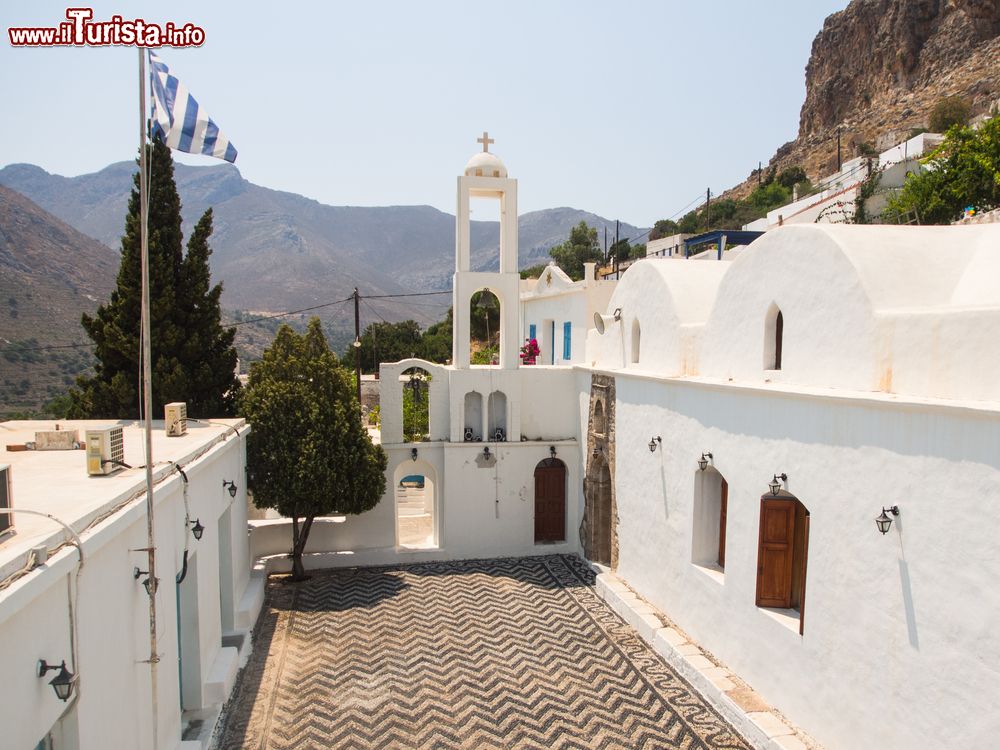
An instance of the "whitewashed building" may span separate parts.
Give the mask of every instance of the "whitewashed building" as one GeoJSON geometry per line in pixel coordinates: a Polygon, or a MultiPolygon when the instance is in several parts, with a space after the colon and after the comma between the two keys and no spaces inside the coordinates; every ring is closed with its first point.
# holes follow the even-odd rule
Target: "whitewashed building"
{"type": "MultiPolygon", "coordinates": [[[[8,502],[14,508],[12,533],[0,535],[0,663],[4,680],[0,686],[0,746],[19,750],[141,748],[192,750],[207,746],[222,704],[228,698],[239,665],[250,647],[249,635],[263,601],[263,576],[252,575],[246,529],[245,440],[248,430],[242,420],[234,419],[206,425],[190,423],[186,436],[166,437],[161,423],[154,423],[156,585],[156,645],[155,692],[152,676],[145,484],[145,469],[127,468],[97,477],[89,475],[85,450],[42,450],[39,435],[57,428],[52,422],[6,422],[0,425],[0,461],[10,478],[8,502]],[[63,662],[74,680],[67,701],[61,700],[51,682],[60,675],[63,662]],[[58,667],[39,676],[39,661],[58,667]]],[[[124,452],[116,459],[135,468],[143,465],[144,430],[133,422],[121,424],[124,452]]],[[[66,421],[58,423],[59,432],[84,440],[86,429],[109,423],[66,421]]]]}
{"type": "Polygon", "coordinates": [[[605,492],[588,493],[584,518],[608,519],[587,555],[606,559],[624,581],[817,741],[830,748],[988,747],[1000,730],[994,699],[1000,692],[1000,639],[993,624],[1000,615],[1000,561],[993,538],[1000,521],[1000,312],[1000,227],[785,226],[752,243],[736,261],[700,264],[642,260],[622,279],[609,306],[621,309],[621,322],[589,338],[588,368],[578,368],[578,385],[594,406],[580,414],[580,433],[615,434],[614,460],[584,453],[587,477],[610,474],[605,492]],[[875,525],[884,509],[892,524],[884,536],[875,525]]]}
{"type": "Polygon", "coordinates": [[[551,364],[562,365],[583,363],[587,332],[593,327],[594,313],[604,313],[617,281],[595,280],[595,263],[585,263],[584,279],[575,282],[560,268],[554,264],[547,266],[537,279],[522,280],[520,294],[522,335],[525,341],[536,338],[540,351],[536,364],[547,365],[551,364]]]}
{"type": "MultiPolygon", "coordinates": [[[[989,747],[1000,733],[998,658],[1000,556],[994,538],[1000,515],[1000,226],[920,227],[797,225],[778,228],[744,248],[736,259],[697,264],[650,257],[634,263],[606,303],[602,334],[589,327],[583,358],[565,366],[519,366],[517,354],[528,320],[518,313],[515,182],[494,154],[475,155],[458,181],[454,364],[445,367],[414,359],[381,366],[382,441],[389,457],[387,494],[375,510],[357,517],[332,518],[313,526],[306,563],[312,567],[579,551],[665,615],[711,658],[687,663],[715,687],[719,709],[727,707],[724,674],[738,675],[759,697],[826,748],[989,747]],[[500,272],[473,273],[468,266],[468,200],[479,196],[501,201],[500,272]],[[501,340],[498,366],[469,365],[470,296],[484,288],[501,301],[501,340]],[[422,441],[408,442],[403,393],[411,387],[429,402],[429,420],[422,441]]],[[[291,534],[285,521],[254,522],[253,550],[272,569],[284,568],[291,534]]],[[[647,622],[646,635],[665,650],[677,633],[647,622]]],[[[790,730],[768,747],[800,747],[790,730]]],[[[567,320],[579,313],[554,309],[541,319],[567,320]]]]}

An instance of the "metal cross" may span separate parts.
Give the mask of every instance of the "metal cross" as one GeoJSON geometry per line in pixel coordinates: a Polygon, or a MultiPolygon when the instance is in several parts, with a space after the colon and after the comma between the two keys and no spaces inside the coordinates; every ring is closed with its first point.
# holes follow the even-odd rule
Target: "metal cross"
{"type": "Polygon", "coordinates": [[[488,153],[488,148],[489,144],[495,143],[495,139],[489,138],[487,131],[484,131],[482,137],[477,139],[477,143],[483,144],[483,152],[488,153]]]}

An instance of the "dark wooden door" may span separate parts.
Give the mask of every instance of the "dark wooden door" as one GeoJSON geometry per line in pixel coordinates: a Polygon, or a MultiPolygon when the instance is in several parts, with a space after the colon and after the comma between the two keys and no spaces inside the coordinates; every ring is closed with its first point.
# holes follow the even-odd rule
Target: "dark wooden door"
{"type": "Polygon", "coordinates": [[[548,542],[565,541],[566,490],[566,466],[557,459],[546,459],[535,468],[535,542],[548,542]]]}
{"type": "Polygon", "coordinates": [[[726,530],[727,522],[728,490],[728,484],[724,478],[721,480],[720,501],[720,522],[719,535],[718,564],[721,568],[725,567],[726,530]]]}
{"type": "Polygon", "coordinates": [[[791,588],[793,568],[794,535],[796,500],[766,496],[761,498],[757,586],[757,606],[787,608],[791,606],[791,588]]]}

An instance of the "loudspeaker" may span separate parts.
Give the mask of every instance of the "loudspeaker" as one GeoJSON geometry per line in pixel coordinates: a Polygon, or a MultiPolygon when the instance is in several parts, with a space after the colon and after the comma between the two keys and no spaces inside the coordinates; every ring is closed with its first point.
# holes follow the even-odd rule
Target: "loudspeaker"
{"type": "Polygon", "coordinates": [[[594,324],[598,334],[602,335],[605,333],[606,327],[611,325],[614,322],[619,322],[621,319],[622,308],[616,308],[612,315],[603,315],[597,312],[594,315],[594,324]]]}
{"type": "Polygon", "coordinates": [[[474,434],[472,428],[465,427],[464,432],[464,441],[469,442],[473,441],[474,434]]]}

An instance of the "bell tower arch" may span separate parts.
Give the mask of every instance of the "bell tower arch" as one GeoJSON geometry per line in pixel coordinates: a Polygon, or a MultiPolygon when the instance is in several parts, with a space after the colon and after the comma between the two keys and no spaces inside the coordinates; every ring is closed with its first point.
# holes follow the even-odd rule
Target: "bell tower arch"
{"type": "Polygon", "coordinates": [[[488,288],[500,301],[500,340],[499,367],[506,369],[518,368],[519,362],[519,303],[517,181],[509,177],[506,168],[497,155],[488,150],[493,141],[485,131],[477,141],[482,144],[482,151],[475,154],[466,165],[463,175],[458,177],[456,224],[456,264],[453,282],[453,366],[467,369],[470,365],[470,300],[475,292],[488,288]],[[500,210],[499,272],[472,272],[470,265],[470,198],[497,199],[500,210]]]}

